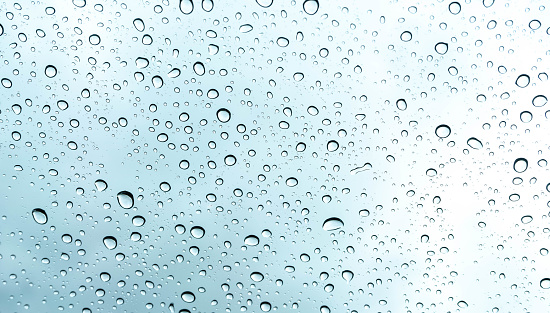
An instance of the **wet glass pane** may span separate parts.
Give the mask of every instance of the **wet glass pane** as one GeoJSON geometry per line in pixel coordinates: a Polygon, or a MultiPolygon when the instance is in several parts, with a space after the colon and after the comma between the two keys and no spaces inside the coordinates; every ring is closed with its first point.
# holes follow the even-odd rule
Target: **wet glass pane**
{"type": "Polygon", "coordinates": [[[550,23],[546,1],[466,0],[457,1],[201,0],[164,0],[142,1],[68,0],[60,1],[0,1],[0,311],[5,312],[339,312],[548,312],[550,300],[550,202],[548,94],[550,23]]]}

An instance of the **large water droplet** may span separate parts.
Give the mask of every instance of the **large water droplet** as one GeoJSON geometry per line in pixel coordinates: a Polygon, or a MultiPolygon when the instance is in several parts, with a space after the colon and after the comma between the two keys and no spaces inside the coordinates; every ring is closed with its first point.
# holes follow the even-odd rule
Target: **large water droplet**
{"type": "Polygon", "coordinates": [[[213,10],[214,6],[214,2],[211,0],[203,0],[202,2],[202,6],[203,10],[207,12],[211,12],[213,10]]]}
{"type": "Polygon", "coordinates": [[[540,287],[544,289],[550,289],[550,278],[545,278],[540,281],[540,287]]]}
{"type": "Polygon", "coordinates": [[[50,78],[52,78],[56,76],[57,74],[57,68],[52,65],[47,65],[45,69],[45,75],[50,78]]]}
{"type": "Polygon", "coordinates": [[[202,238],[205,234],[205,231],[203,227],[199,226],[195,226],[191,228],[190,233],[194,238],[198,239],[202,238]]]}
{"type": "Polygon", "coordinates": [[[141,32],[144,31],[145,27],[145,25],[142,19],[140,18],[136,18],[135,20],[134,18],[133,24],[137,31],[141,32]]]}
{"type": "Polygon", "coordinates": [[[161,88],[163,85],[163,79],[159,76],[157,75],[152,78],[152,83],[155,88],[161,88]]]}
{"type": "Polygon", "coordinates": [[[477,150],[482,148],[483,147],[483,143],[482,145],[481,141],[474,137],[472,137],[467,140],[468,147],[469,145],[472,148],[477,150]]]}
{"type": "Polygon", "coordinates": [[[220,122],[225,123],[229,121],[231,117],[231,115],[230,111],[224,108],[217,110],[217,117],[220,122]]]}
{"type": "Polygon", "coordinates": [[[303,2],[303,6],[304,12],[310,15],[314,15],[318,10],[319,8],[319,4],[318,0],[306,0],[303,2]]]}
{"type": "Polygon", "coordinates": [[[104,191],[108,186],[106,182],[103,180],[99,179],[97,180],[96,180],[94,184],[95,184],[96,189],[101,192],[102,191],[104,191]]]}
{"type": "Polygon", "coordinates": [[[325,231],[333,231],[339,229],[344,226],[344,224],[342,220],[336,217],[332,217],[327,219],[326,219],[323,224],[322,227],[325,231]]]}
{"type": "Polygon", "coordinates": [[[247,33],[253,30],[253,26],[249,24],[243,24],[245,25],[241,25],[239,29],[241,33],[247,33]]]}
{"type": "Polygon", "coordinates": [[[407,109],[407,104],[405,100],[403,99],[398,99],[396,102],[396,106],[399,110],[403,111],[407,109]]]}
{"type": "Polygon", "coordinates": [[[525,74],[522,74],[518,76],[515,83],[518,87],[523,88],[527,87],[528,86],[530,82],[530,78],[529,76],[525,74]]]}
{"type": "Polygon", "coordinates": [[[179,7],[181,12],[185,14],[189,14],[193,11],[194,7],[193,1],[191,0],[180,0],[180,2],[179,7]]]}
{"type": "Polygon", "coordinates": [[[545,105],[548,101],[547,97],[543,95],[538,95],[533,98],[532,103],[535,107],[541,107],[545,105]]]}
{"type": "Polygon", "coordinates": [[[523,173],[528,167],[528,163],[527,159],[523,158],[518,158],[514,161],[513,165],[513,169],[518,173],[523,173]]]}
{"type": "Polygon", "coordinates": [[[447,138],[451,133],[451,129],[448,125],[442,124],[436,127],[435,134],[440,138],[447,138]]]}
{"type": "Polygon", "coordinates": [[[339,143],[337,141],[333,140],[332,140],[327,143],[327,149],[329,152],[333,152],[337,150],[339,147],[339,143]]]}
{"type": "Polygon", "coordinates": [[[269,7],[273,4],[273,0],[256,0],[256,1],[260,6],[265,8],[269,7]]]}
{"type": "Polygon", "coordinates": [[[117,194],[117,199],[120,206],[125,209],[129,209],[133,207],[134,203],[134,198],[132,194],[130,192],[126,191],[122,191],[117,194]]]}
{"type": "Polygon", "coordinates": [[[181,293],[181,297],[184,302],[191,303],[195,301],[195,296],[192,292],[188,291],[181,293]]]}
{"type": "Polygon", "coordinates": [[[348,283],[353,279],[354,275],[354,273],[352,271],[346,270],[342,272],[342,278],[348,282],[348,283]]]}
{"type": "Polygon", "coordinates": [[[103,238],[103,242],[106,248],[110,250],[112,250],[116,248],[117,246],[117,241],[115,237],[111,236],[107,236],[103,238]]]}
{"type": "Polygon", "coordinates": [[[32,215],[35,222],[39,224],[43,224],[47,223],[48,219],[46,212],[42,209],[37,208],[32,210],[32,215]]]}
{"type": "Polygon", "coordinates": [[[408,31],[404,31],[400,36],[400,39],[404,42],[410,42],[408,41],[412,40],[412,33],[408,31]]]}
{"type": "Polygon", "coordinates": [[[269,302],[265,302],[265,301],[260,304],[260,308],[263,312],[267,312],[271,311],[272,306],[271,305],[269,302]]]}
{"type": "Polygon", "coordinates": [[[435,45],[435,50],[438,54],[443,55],[447,53],[448,49],[448,44],[443,42],[440,42],[435,45]]]}
{"type": "Polygon", "coordinates": [[[262,273],[256,272],[252,272],[250,276],[253,281],[258,282],[262,281],[264,279],[264,275],[262,273]]]}
{"type": "Polygon", "coordinates": [[[227,155],[224,159],[224,163],[228,166],[232,166],[236,164],[237,160],[235,156],[231,155],[227,155]]]}
{"type": "Polygon", "coordinates": [[[193,68],[194,72],[198,75],[201,76],[205,74],[205,68],[203,63],[201,62],[196,62],[195,64],[194,62],[193,68]]]}
{"type": "Polygon", "coordinates": [[[286,180],[286,185],[290,187],[294,187],[298,185],[298,180],[296,178],[292,177],[291,177],[286,180]]]}
{"type": "Polygon", "coordinates": [[[244,243],[249,246],[255,246],[259,244],[259,238],[257,236],[253,235],[249,235],[244,239],[244,243]]]}
{"type": "Polygon", "coordinates": [[[461,5],[457,2],[453,2],[449,4],[448,8],[450,13],[454,15],[460,13],[461,9],[461,5]]]}

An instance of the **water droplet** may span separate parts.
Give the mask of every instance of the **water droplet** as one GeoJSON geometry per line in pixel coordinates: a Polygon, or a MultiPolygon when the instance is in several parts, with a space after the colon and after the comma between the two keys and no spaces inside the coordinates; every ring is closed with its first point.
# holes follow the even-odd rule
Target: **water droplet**
{"type": "Polygon", "coordinates": [[[207,97],[210,99],[214,99],[218,98],[219,94],[219,92],[215,89],[209,89],[207,93],[207,97]]]}
{"type": "Polygon", "coordinates": [[[336,217],[332,217],[325,220],[322,226],[322,228],[326,231],[333,231],[339,229],[344,226],[344,224],[342,220],[336,217]]]}
{"type": "Polygon", "coordinates": [[[146,221],[144,217],[139,215],[137,215],[132,218],[132,224],[135,226],[140,227],[144,225],[146,221]]]}
{"type": "Polygon", "coordinates": [[[544,289],[550,289],[550,278],[545,278],[540,281],[540,287],[544,289]]]}
{"type": "Polygon", "coordinates": [[[96,180],[94,184],[95,184],[96,189],[101,192],[102,191],[106,190],[108,186],[106,182],[103,180],[99,179],[97,180],[96,180]]]}
{"type": "Polygon", "coordinates": [[[538,30],[541,26],[541,22],[538,20],[534,19],[529,22],[529,28],[531,28],[533,30],[538,30]]]}
{"type": "Polygon", "coordinates": [[[102,272],[100,275],[100,277],[103,282],[107,282],[110,281],[111,277],[111,275],[110,274],[106,272],[102,272]]]}
{"type": "Polygon", "coordinates": [[[188,14],[192,13],[193,9],[194,9],[194,5],[192,0],[180,0],[180,4],[179,5],[180,11],[184,14],[188,14]]]}
{"type": "Polygon", "coordinates": [[[354,273],[352,271],[346,270],[342,272],[342,278],[347,282],[349,283],[354,277],[354,273]]]}
{"type": "Polygon", "coordinates": [[[181,72],[178,68],[175,68],[173,69],[166,75],[170,78],[175,78],[180,76],[181,72]]]}
{"type": "Polygon", "coordinates": [[[312,15],[316,14],[319,8],[319,4],[318,0],[306,0],[303,2],[303,6],[304,12],[310,15],[312,15]]]}
{"type": "Polygon", "coordinates": [[[303,80],[304,78],[304,74],[300,72],[298,72],[293,75],[294,80],[298,82],[303,80]]]}
{"type": "Polygon", "coordinates": [[[115,238],[111,236],[107,236],[103,238],[103,242],[106,248],[110,250],[112,250],[116,248],[117,246],[117,242],[116,238],[115,238]]]}
{"type": "Polygon", "coordinates": [[[277,40],[277,45],[279,45],[281,47],[287,47],[289,44],[289,40],[287,38],[283,37],[279,37],[277,40]]]}
{"type": "Polygon", "coordinates": [[[134,199],[133,194],[127,191],[122,191],[117,194],[117,199],[120,206],[125,209],[129,209],[133,207],[134,203],[134,199]]]}
{"type": "Polygon", "coordinates": [[[269,302],[265,302],[265,301],[260,304],[260,308],[263,312],[267,312],[271,311],[272,306],[271,305],[269,302]]]}
{"type": "Polygon", "coordinates": [[[447,138],[451,133],[451,129],[448,125],[442,124],[436,127],[435,134],[440,138],[447,138]]]}
{"type": "Polygon", "coordinates": [[[86,4],[86,0],[74,0],[72,1],[75,6],[81,8],[85,6],[86,4]]]}
{"type": "Polygon", "coordinates": [[[426,171],[426,175],[430,177],[433,177],[437,175],[437,171],[435,169],[431,168],[426,171]]]}
{"type": "Polygon", "coordinates": [[[214,6],[214,2],[211,0],[203,0],[202,2],[202,6],[203,10],[207,12],[211,12],[213,10],[214,6]]]}
{"type": "Polygon", "coordinates": [[[32,210],[32,215],[35,222],[42,225],[43,224],[47,223],[48,219],[46,212],[42,209],[37,208],[32,210]]]}
{"type": "Polygon", "coordinates": [[[538,95],[534,97],[532,101],[533,106],[537,107],[541,107],[545,105],[548,101],[547,97],[543,95],[538,95]]]}
{"type": "Polygon", "coordinates": [[[256,1],[260,6],[265,8],[269,7],[273,4],[273,0],[256,0],[256,1]]]}
{"type": "Polygon", "coordinates": [[[404,31],[400,36],[400,39],[404,42],[410,42],[408,41],[412,40],[412,33],[408,31],[404,31]]]}
{"type": "Polygon", "coordinates": [[[306,150],[306,144],[302,142],[299,142],[296,146],[296,151],[298,152],[302,152],[306,150]]]}
{"type": "Polygon", "coordinates": [[[89,36],[89,40],[90,44],[94,45],[98,45],[101,41],[101,39],[99,35],[95,34],[89,36]]]}
{"type": "Polygon", "coordinates": [[[405,100],[403,99],[398,99],[396,102],[396,106],[399,110],[403,111],[407,109],[407,104],[405,100]]]}
{"type": "Polygon", "coordinates": [[[443,42],[440,42],[435,45],[435,50],[438,54],[443,55],[447,53],[448,49],[448,44],[443,42]]]}
{"type": "Polygon", "coordinates": [[[243,24],[245,25],[241,25],[239,29],[241,33],[247,33],[253,30],[253,26],[249,24],[243,24]]]}
{"type": "Polygon", "coordinates": [[[52,78],[56,76],[57,74],[57,68],[52,65],[47,65],[45,69],[45,75],[50,78],[52,78]]]}
{"type": "Polygon", "coordinates": [[[362,209],[359,211],[359,215],[362,217],[368,217],[370,215],[370,211],[366,209],[362,209]]]}
{"type": "Polygon", "coordinates": [[[12,83],[10,79],[5,78],[4,77],[1,81],[2,86],[6,88],[10,88],[12,87],[12,83]]]}
{"type": "Polygon", "coordinates": [[[477,150],[482,148],[483,146],[483,144],[477,138],[473,137],[472,137],[467,140],[468,147],[469,145],[472,148],[477,150]]]}
{"type": "Polygon", "coordinates": [[[527,159],[523,158],[518,158],[514,161],[513,165],[513,169],[518,173],[522,173],[527,170],[528,166],[528,162],[527,159]]]}
{"type": "Polygon", "coordinates": [[[13,131],[12,134],[12,139],[15,141],[19,141],[21,138],[22,137],[20,133],[16,131],[13,131]]]}
{"type": "Polygon", "coordinates": [[[323,49],[320,49],[319,53],[320,57],[325,58],[328,56],[329,52],[329,50],[325,48],[321,48],[323,49]]]}
{"type": "Polygon", "coordinates": [[[175,230],[179,235],[184,234],[186,230],[185,226],[184,226],[180,224],[179,224],[175,226],[175,230]]]}
{"type": "Polygon", "coordinates": [[[230,111],[224,108],[217,110],[217,117],[220,122],[225,123],[229,121],[231,117],[231,115],[230,111]]]}
{"type": "Polygon", "coordinates": [[[457,2],[453,2],[449,4],[448,8],[450,13],[454,15],[460,13],[461,9],[461,5],[457,2]]]}
{"type": "Polygon", "coordinates": [[[264,275],[262,273],[256,272],[252,272],[250,276],[253,281],[258,282],[262,281],[264,279],[264,275]]]}
{"type": "Polygon", "coordinates": [[[526,74],[522,74],[518,76],[515,83],[518,87],[523,88],[527,87],[529,85],[530,81],[530,77],[526,74]]]}
{"type": "Polygon", "coordinates": [[[333,152],[337,150],[339,147],[339,143],[337,141],[333,140],[332,140],[327,143],[327,149],[329,152],[333,152]]]}
{"type": "Polygon", "coordinates": [[[331,313],[331,311],[329,307],[327,306],[321,306],[320,309],[320,313],[331,313]]]}
{"type": "Polygon", "coordinates": [[[227,155],[224,159],[224,163],[229,166],[232,166],[236,164],[237,160],[235,156],[231,155],[227,155]]]}
{"type": "Polygon", "coordinates": [[[145,25],[142,19],[141,18],[137,18],[133,20],[133,24],[137,31],[142,32],[145,30],[145,25]]]}
{"type": "Polygon", "coordinates": [[[465,308],[468,307],[468,304],[464,301],[460,301],[456,304],[461,308],[465,308]]]}
{"type": "Polygon", "coordinates": [[[161,182],[159,186],[159,187],[163,192],[167,192],[171,190],[171,185],[167,182],[161,182]]]}
{"type": "Polygon", "coordinates": [[[257,236],[253,235],[249,235],[244,239],[244,243],[249,246],[255,246],[259,244],[259,238],[257,236]]]}
{"type": "Polygon", "coordinates": [[[197,239],[201,239],[205,234],[205,231],[203,227],[199,226],[195,226],[191,228],[190,233],[193,237],[197,239]]]}
{"type": "Polygon", "coordinates": [[[527,216],[523,216],[521,219],[521,221],[523,224],[527,224],[531,222],[532,222],[533,218],[533,217],[529,215],[525,215],[527,216]]]}
{"type": "Polygon", "coordinates": [[[191,303],[195,301],[195,296],[192,292],[188,291],[184,292],[181,295],[182,300],[187,303],[191,303]]]}
{"type": "Polygon", "coordinates": [[[152,83],[155,88],[161,88],[163,85],[163,79],[159,76],[157,75],[152,78],[152,83]]]}
{"type": "Polygon", "coordinates": [[[531,121],[533,117],[532,113],[528,111],[524,111],[520,113],[520,120],[525,123],[527,123],[531,121]]]}
{"type": "Polygon", "coordinates": [[[201,76],[205,74],[205,68],[203,63],[201,62],[196,62],[195,64],[194,62],[193,68],[194,72],[198,75],[201,76]]]}
{"type": "Polygon", "coordinates": [[[291,177],[286,180],[286,185],[290,187],[294,187],[298,185],[298,180],[296,178],[292,177],[291,177]]]}

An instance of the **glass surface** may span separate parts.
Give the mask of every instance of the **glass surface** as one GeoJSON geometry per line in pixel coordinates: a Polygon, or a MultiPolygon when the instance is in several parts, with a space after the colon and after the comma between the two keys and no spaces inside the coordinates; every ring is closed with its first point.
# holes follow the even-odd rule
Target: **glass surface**
{"type": "Polygon", "coordinates": [[[447,1],[211,0],[144,0],[4,1],[0,2],[0,312],[350,312],[548,312],[550,308],[550,202],[548,92],[550,25],[548,1],[477,0],[447,1]]]}

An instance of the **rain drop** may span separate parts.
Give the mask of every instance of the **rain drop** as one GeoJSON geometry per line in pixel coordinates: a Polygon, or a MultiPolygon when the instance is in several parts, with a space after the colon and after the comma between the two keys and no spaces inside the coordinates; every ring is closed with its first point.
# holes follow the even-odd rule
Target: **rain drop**
{"type": "Polygon", "coordinates": [[[133,194],[127,191],[122,191],[117,194],[117,199],[120,206],[125,209],[129,209],[133,207],[134,203],[134,199],[133,194]]]}
{"type": "Polygon", "coordinates": [[[339,229],[344,226],[344,224],[342,220],[336,217],[332,217],[325,220],[322,226],[323,230],[328,231],[333,231],[339,229]]]}
{"type": "Polygon", "coordinates": [[[36,223],[41,224],[41,225],[47,223],[48,219],[46,212],[42,209],[37,208],[32,210],[32,215],[36,223]]]}

